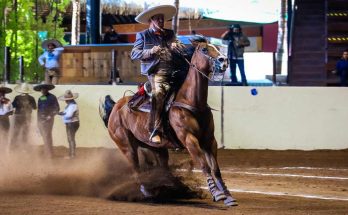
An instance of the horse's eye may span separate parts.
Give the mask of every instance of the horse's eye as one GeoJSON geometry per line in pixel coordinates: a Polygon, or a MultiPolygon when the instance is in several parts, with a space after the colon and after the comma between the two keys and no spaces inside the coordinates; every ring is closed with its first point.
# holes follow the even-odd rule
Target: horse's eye
{"type": "Polygon", "coordinates": [[[202,51],[206,53],[207,51],[208,53],[208,49],[206,48],[202,48],[202,51]]]}

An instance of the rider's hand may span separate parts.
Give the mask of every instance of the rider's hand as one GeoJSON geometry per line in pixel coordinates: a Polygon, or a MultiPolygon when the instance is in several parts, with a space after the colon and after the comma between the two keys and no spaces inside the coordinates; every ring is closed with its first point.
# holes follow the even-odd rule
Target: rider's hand
{"type": "Polygon", "coordinates": [[[150,51],[151,54],[156,54],[160,53],[161,49],[161,47],[159,46],[154,46],[150,51]]]}
{"type": "Polygon", "coordinates": [[[171,48],[174,49],[179,49],[180,50],[185,49],[185,45],[179,42],[174,42],[172,43],[171,44],[171,48]]]}

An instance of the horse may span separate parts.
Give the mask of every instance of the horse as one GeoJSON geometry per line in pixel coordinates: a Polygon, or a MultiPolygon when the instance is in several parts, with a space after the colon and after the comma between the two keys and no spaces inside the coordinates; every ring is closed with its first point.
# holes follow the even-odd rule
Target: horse
{"type": "MultiPolygon", "coordinates": [[[[169,124],[174,132],[178,141],[186,148],[194,162],[198,163],[206,179],[208,187],[214,201],[224,201],[225,205],[230,206],[236,206],[238,202],[234,199],[223,181],[217,160],[217,142],[214,136],[214,126],[213,117],[211,109],[207,104],[208,90],[208,83],[212,74],[216,72],[223,74],[227,68],[228,64],[227,58],[219,52],[217,48],[211,44],[203,37],[200,41],[195,41],[196,46],[191,61],[186,60],[189,66],[186,78],[179,89],[168,113],[169,124]]],[[[137,177],[140,171],[139,156],[138,152],[140,148],[148,148],[156,154],[159,167],[167,168],[169,154],[165,143],[165,139],[158,145],[149,143],[149,135],[147,123],[149,119],[149,113],[131,110],[127,105],[132,96],[124,96],[115,103],[108,120],[108,131],[110,136],[115,143],[131,164],[137,177]]],[[[140,189],[144,195],[151,195],[140,181],[140,189]]]]}

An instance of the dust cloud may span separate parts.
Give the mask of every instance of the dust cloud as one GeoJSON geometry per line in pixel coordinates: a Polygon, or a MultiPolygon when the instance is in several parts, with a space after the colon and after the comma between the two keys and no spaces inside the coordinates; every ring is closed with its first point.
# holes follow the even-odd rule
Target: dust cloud
{"type": "MultiPolygon", "coordinates": [[[[132,171],[128,163],[121,153],[117,149],[95,148],[77,148],[77,157],[73,159],[67,159],[68,149],[64,147],[54,147],[54,157],[50,159],[43,156],[43,146],[33,146],[29,149],[24,150],[8,151],[5,150],[0,153],[0,193],[36,194],[69,195],[89,196],[103,198],[114,200],[131,201],[141,201],[145,200],[139,189],[140,184],[136,180],[132,171]]],[[[152,171],[141,173],[140,177],[143,184],[155,194],[155,199],[162,201],[202,197],[202,193],[197,189],[200,185],[198,181],[192,174],[186,173],[179,173],[184,175],[173,174],[167,171],[159,170],[152,170],[152,171]]]]}

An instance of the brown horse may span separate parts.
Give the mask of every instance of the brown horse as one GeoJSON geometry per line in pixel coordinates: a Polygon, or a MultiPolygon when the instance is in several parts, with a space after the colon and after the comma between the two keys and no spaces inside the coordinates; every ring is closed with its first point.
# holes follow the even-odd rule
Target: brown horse
{"type": "MultiPolygon", "coordinates": [[[[192,58],[187,76],[176,96],[175,101],[170,109],[168,118],[171,126],[175,133],[177,138],[188,151],[194,161],[199,165],[207,179],[208,188],[212,195],[214,201],[224,200],[225,205],[232,206],[237,205],[236,201],[231,195],[224,183],[222,178],[217,160],[217,143],[214,134],[214,127],[213,116],[211,110],[207,104],[209,76],[214,72],[224,72],[228,65],[227,58],[220,53],[213,45],[209,44],[204,37],[203,41],[196,42],[196,48],[192,58]]],[[[149,114],[144,112],[130,110],[127,104],[131,97],[125,96],[117,101],[112,110],[108,124],[108,130],[111,137],[116,144],[132,165],[136,174],[140,172],[139,163],[139,148],[143,148],[147,146],[158,156],[158,166],[167,168],[168,162],[168,151],[166,147],[165,139],[161,145],[152,145],[148,143],[149,136],[148,127],[149,114]]],[[[141,190],[145,196],[148,194],[145,187],[141,184],[141,190]]]]}

